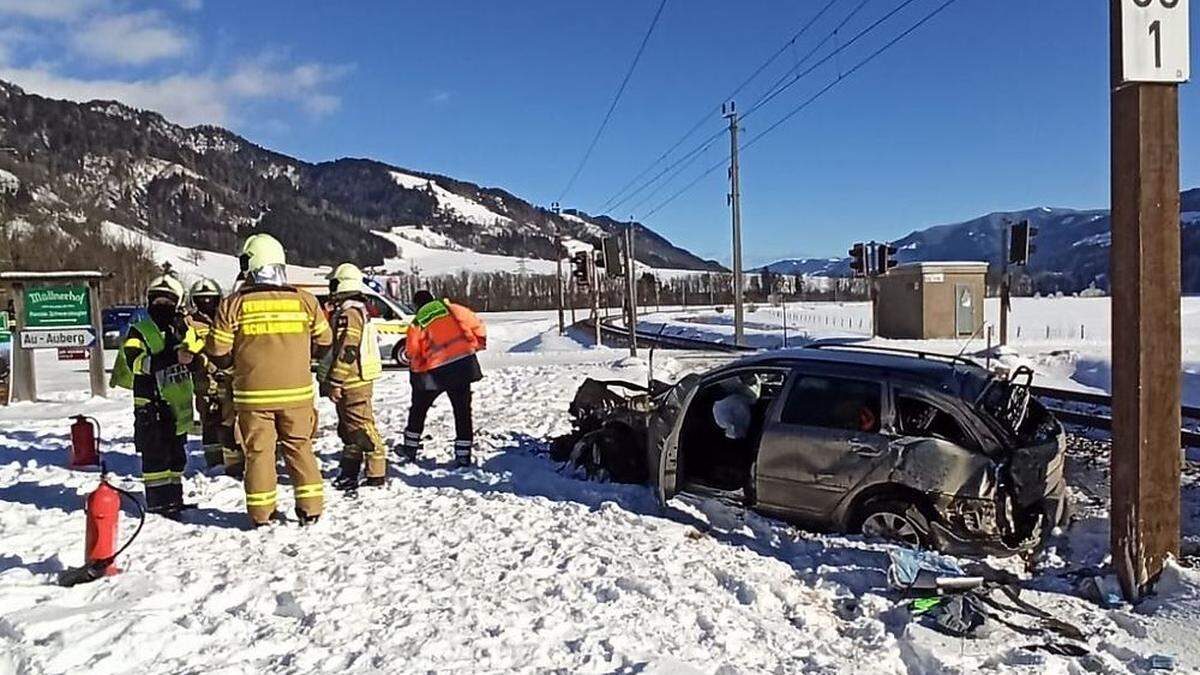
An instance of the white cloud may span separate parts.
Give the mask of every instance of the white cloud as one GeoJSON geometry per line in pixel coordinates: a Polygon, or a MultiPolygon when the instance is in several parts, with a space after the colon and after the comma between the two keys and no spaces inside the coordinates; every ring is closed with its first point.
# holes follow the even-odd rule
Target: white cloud
{"type": "Polygon", "coordinates": [[[191,11],[197,11],[203,8],[203,0],[179,0],[179,4],[184,10],[191,11]]]}
{"type": "Polygon", "coordinates": [[[0,66],[0,79],[11,81],[30,92],[46,96],[83,102],[96,99],[116,100],[133,107],[157,111],[172,121],[186,125],[205,123],[224,125],[237,121],[247,106],[257,103],[284,102],[297,104],[310,115],[319,116],[333,112],[340,104],[340,98],[327,89],[350,71],[349,67],[307,63],[293,66],[280,66],[274,57],[264,57],[241,64],[230,73],[223,75],[210,73],[192,74],[181,73],[159,78],[127,80],[115,79],[87,79],[60,74],[45,66],[20,68],[0,66]]]}
{"type": "Polygon", "coordinates": [[[445,90],[435,90],[427,99],[428,102],[434,104],[443,104],[449,102],[453,96],[453,92],[445,90]]]}
{"type": "Polygon", "coordinates": [[[42,20],[55,20],[60,21],[78,18],[89,9],[97,4],[98,0],[0,0],[0,14],[4,14],[42,20]]]}
{"type": "Polygon", "coordinates": [[[98,16],[74,28],[71,40],[72,47],[78,52],[89,57],[119,64],[140,65],[167,58],[180,56],[190,48],[191,42],[189,38],[157,12],[147,11],[107,16],[98,16]]]}

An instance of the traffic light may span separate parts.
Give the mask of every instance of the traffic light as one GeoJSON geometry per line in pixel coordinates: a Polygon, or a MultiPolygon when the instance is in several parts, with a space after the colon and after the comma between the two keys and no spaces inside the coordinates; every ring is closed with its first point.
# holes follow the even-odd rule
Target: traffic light
{"type": "Polygon", "coordinates": [[[897,249],[893,244],[887,243],[883,243],[875,245],[875,262],[874,273],[877,275],[886,275],[889,270],[897,265],[896,257],[897,249]]]}
{"type": "Polygon", "coordinates": [[[1009,263],[1015,265],[1027,265],[1031,254],[1036,250],[1032,242],[1038,231],[1032,226],[1028,220],[1024,220],[1011,226],[1010,240],[1009,263]]]}
{"type": "Polygon", "coordinates": [[[624,274],[624,269],[622,261],[622,249],[619,236],[610,236],[604,238],[602,243],[603,265],[605,272],[608,277],[622,277],[624,274]]]}
{"type": "Polygon", "coordinates": [[[590,287],[590,282],[591,272],[590,267],[592,256],[591,251],[584,250],[576,252],[572,257],[572,275],[578,288],[586,289],[590,287]]]}
{"type": "Polygon", "coordinates": [[[866,277],[870,271],[870,266],[868,258],[869,252],[866,244],[860,242],[855,244],[849,251],[850,260],[850,266],[854,273],[854,277],[866,277]]]}

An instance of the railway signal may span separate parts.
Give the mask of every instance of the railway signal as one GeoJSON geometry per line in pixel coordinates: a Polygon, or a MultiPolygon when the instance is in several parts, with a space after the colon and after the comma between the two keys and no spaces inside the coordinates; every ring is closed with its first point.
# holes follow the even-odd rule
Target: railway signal
{"type": "Polygon", "coordinates": [[[1008,262],[1013,265],[1027,265],[1031,255],[1036,249],[1032,242],[1038,231],[1027,219],[1011,225],[1010,244],[1008,262]]]}
{"type": "Polygon", "coordinates": [[[851,259],[850,265],[855,277],[860,278],[866,277],[870,275],[870,266],[869,253],[866,243],[858,242],[848,251],[851,259]]]}
{"type": "Polygon", "coordinates": [[[590,251],[577,251],[572,257],[572,275],[578,288],[586,290],[590,288],[592,271],[591,272],[592,260],[592,255],[590,251]]]}
{"type": "Polygon", "coordinates": [[[603,260],[602,265],[605,269],[606,276],[613,278],[621,278],[625,273],[622,258],[622,250],[621,238],[625,238],[623,233],[620,238],[616,236],[605,237],[602,241],[602,250],[603,260]]]}
{"type": "Polygon", "coordinates": [[[877,276],[883,275],[898,264],[895,258],[898,249],[891,243],[881,243],[874,246],[875,262],[873,273],[877,276]]]}

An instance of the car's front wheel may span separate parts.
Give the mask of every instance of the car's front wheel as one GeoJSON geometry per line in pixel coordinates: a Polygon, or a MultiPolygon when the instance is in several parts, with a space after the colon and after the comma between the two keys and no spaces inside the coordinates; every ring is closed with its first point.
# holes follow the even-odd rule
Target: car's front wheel
{"type": "Polygon", "coordinates": [[[929,523],[916,505],[900,500],[884,499],[870,502],[863,509],[860,530],[865,538],[894,542],[914,547],[929,548],[932,543],[929,539],[929,523]]]}
{"type": "Polygon", "coordinates": [[[407,354],[405,350],[406,342],[405,338],[401,340],[397,342],[392,351],[392,358],[396,365],[401,368],[407,368],[411,365],[407,354]]]}

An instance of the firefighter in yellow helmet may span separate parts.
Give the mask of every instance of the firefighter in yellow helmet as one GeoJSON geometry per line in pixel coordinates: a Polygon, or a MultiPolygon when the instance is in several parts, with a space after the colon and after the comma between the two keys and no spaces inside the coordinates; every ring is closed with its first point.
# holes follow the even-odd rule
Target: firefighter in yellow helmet
{"type": "Polygon", "coordinates": [[[386,461],[386,447],[377,430],[372,407],[373,383],[382,373],[382,364],[375,327],[370,323],[363,291],[363,274],[354,264],[342,263],[328,276],[331,301],[334,307],[330,322],[333,327],[333,348],[322,362],[318,371],[322,395],[329,397],[335,404],[338,416],[338,434],[343,443],[339,475],[333,484],[336,488],[352,492],[357,490],[365,456],[365,486],[381,486],[385,483],[386,461]]]}
{"type": "Polygon", "coordinates": [[[246,241],[240,258],[246,278],[240,288],[220,303],[208,343],[207,353],[218,368],[232,366],[232,398],[245,455],[244,483],[248,516],[257,527],[282,518],[277,512],[276,443],[280,445],[295,494],[296,513],[302,526],[317,521],[323,506],[323,480],[311,445],[316,426],[314,403],[315,390],[310,368],[313,357],[321,358],[332,342],[330,327],[314,296],[287,284],[284,248],[273,236],[261,234],[246,241]]]}
{"type": "MultiPolygon", "coordinates": [[[[240,476],[242,469],[242,455],[234,436],[234,414],[229,369],[220,369],[202,352],[191,364],[195,391],[195,407],[201,423],[203,451],[208,468],[224,465],[228,474],[240,476]]],[[[199,339],[207,341],[223,294],[220,285],[210,278],[201,278],[193,284],[189,292],[190,311],[187,315],[188,324],[199,339]]]]}
{"type": "Polygon", "coordinates": [[[191,430],[193,388],[188,366],[194,353],[203,345],[186,325],[182,313],[185,295],[183,285],[173,276],[163,275],[151,280],[147,290],[147,317],[133,324],[122,343],[112,372],[111,385],[132,390],[134,403],[134,446],[141,458],[143,481],[148,512],[171,516],[190,506],[183,501],[182,479],[186,464],[186,435],[191,430]]]}

